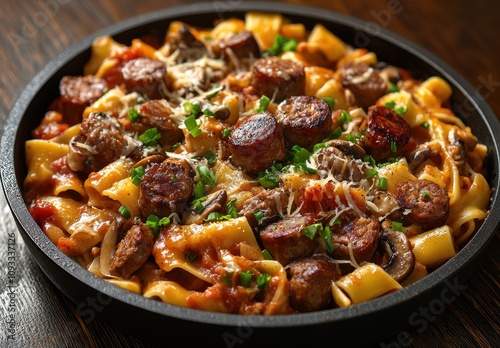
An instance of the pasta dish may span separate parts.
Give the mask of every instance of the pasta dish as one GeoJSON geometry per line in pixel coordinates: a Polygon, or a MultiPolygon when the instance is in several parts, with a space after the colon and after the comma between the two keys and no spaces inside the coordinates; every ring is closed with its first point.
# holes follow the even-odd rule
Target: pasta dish
{"type": "Polygon", "coordinates": [[[311,28],[274,13],[247,12],[244,18],[218,19],[210,29],[178,21],[169,23],[164,38],[138,37],[126,45],[108,36],[96,37],[81,74],[62,77],[59,92],[25,146],[27,173],[24,183],[24,198],[34,219],[54,245],[88,271],[110,283],[150,299],[184,307],[224,313],[272,315],[301,313],[354,305],[397,291],[419,280],[450,259],[468,242],[487,215],[491,191],[483,165],[488,150],[451,109],[451,86],[440,76],[417,78],[412,71],[379,60],[376,52],[350,46],[322,23],[311,28]]]}

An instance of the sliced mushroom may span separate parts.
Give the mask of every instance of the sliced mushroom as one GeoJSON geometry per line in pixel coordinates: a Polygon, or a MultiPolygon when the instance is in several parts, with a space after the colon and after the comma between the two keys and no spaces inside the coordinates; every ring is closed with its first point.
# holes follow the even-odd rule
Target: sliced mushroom
{"type": "Polygon", "coordinates": [[[135,168],[142,166],[145,167],[150,164],[153,163],[159,163],[164,161],[166,157],[165,155],[161,154],[155,154],[147,157],[143,158],[135,163],[134,165],[134,169],[135,168]]]}
{"type": "Polygon", "coordinates": [[[222,189],[209,194],[205,200],[199,202],[201,205],[196,205],[192,204],[189,209],[186,209],[183,213],[182,220],[183,224],[202,224],[209,214],[213,212],[218,212],[222,210],[227,200],[227,195],[226,191],[222,189]]]}
{"type": "Polygon", "coordinates": [[[467,149],[464,141],[455,129],[452,129],[448,134],[448,140],[450,144],[447,146],[447,150],[451,157],[455,163],[459,171],[460,175],[464,175],[465,174],[468,155],[467,149]]]}
{"type": "Polygon", "coordinates": [[[394,279],[399,282],[403,281],[405,279],[410,275],[414,268],[415,260],[409,240],[403,232],[394,231],[390,229],[384,229],[380,239],[381,245],[387,254],[385,259],[389,260],[380,266],[394,279]]]}
{"type": "Polygon", "coordinates": [[[349,141],[345,140],[337,139],[332,140],[328,141],[327,145],[330,146],[334,147],[340,150],[344,155],[349,156],[355,159],[363,159],[366,155],[366,151],[360,146],[349,141]]]}

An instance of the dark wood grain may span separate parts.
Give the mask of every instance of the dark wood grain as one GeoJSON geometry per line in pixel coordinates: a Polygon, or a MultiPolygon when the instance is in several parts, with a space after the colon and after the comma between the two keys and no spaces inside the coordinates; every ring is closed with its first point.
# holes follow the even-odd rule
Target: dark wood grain
{"type": "MultiPolygon", "coordinates": [[[[373,1],[367,0],[347,1],[291,0],[286,2],[320,7],[358,17],[367,21],[375,28],[384,28],[394,31],[431,51],[459,72],[476,88],[477,94],[488,102],[496,114],[500,116],[500,70],[498,62],[500,55],[500,19],[500,1],[459,1],[405,0],[373,1]]],[[[0,195],[0,346],[25,347],[151,347],[128,334],[111,328],[110,324],[97,320],[85,321],[77,312],[75,306],[57,290],[36,265],[18,233],[2,191],[0,195]],[[9,246],[15,247],[15,264],[14,291],[9,287],[8,268],[9,246]],[[8,328],[15,328],[14,340],[7,340],[8,328]],[[12,297],[15,301],[15,313],[9,312],[12,297]]],[[[43,66],[65,49],[94,32],[118,21],[140,14],[170,6],[183,5],[197,2],[188,0],[163,2],[152,0],[131,1],[94,0],[89,1],[63,0],[3,1],[0,13],[0,130],[10,110],[22,90],[43,66]]],[[[381,347],[500,347],[500,315],[499,254],[500,240],[498,232],[462,292],[448,305],[434,308],[424,324],[410,326],[408,330],[375,345],[381,347]]]]}

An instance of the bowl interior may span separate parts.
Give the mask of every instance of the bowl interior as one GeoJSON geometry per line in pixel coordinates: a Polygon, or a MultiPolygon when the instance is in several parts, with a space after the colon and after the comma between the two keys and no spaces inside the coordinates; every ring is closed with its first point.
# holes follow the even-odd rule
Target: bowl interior
{"type": "MultiPolygon", "coordinates": [[[[238,2],[237,6],[215,6],[220,2],[211,2],[165,10],[137,17],[102,30],[64,52],[42,70],[24,90],[12,110],[4,130],[1,153],[1,167],[2,181],[5,193],[21,232],[42,269],[62,291],[76,302],[84,300],[87,292],[101,293],[114,298],[117,308],[137,311],[142,316],[155,315],[159,321],[165,318],[174,318],[181,322],[199,323],[227,327],[248,326],[255,328],[319,327],[343,322],[352,324],[354,320],[378,320],[384,312],[394,314],[390,322],[403,321],[396,327],[400,329],[408,324],[408,312],[437,292],[443,281],[458,276],[466,279],[478,257],[497,229],[500,219],[497,194],[499,157],[498,150],[498,138],[500,131],[498,120],[484,100],[477,98],[477,94],[470,84],[438,58],[420,47],[397,35],[380,28],[374,29],[365,22],[353,18],[323,10],[298,6],[258,2],[238,2]],[[152,301],[127,292],[98,278],[81,268],[57,249],[34,222],[24,204],[21,191],[26,172],[24,157],[24,144],[31,136],[31,130],[38,125],[50,103],[58,96],[58,83],[64,75],[81,75],[83,66],[90,57],[90,45],[95,36],[109,34],[117,41],[127,44],[134,38],[146,35],[152,35],[162,39],[170,21],[179,20],[195,26],[210,27],[216,19],[234,17],[244,18],[246,11],[254,11],[279,12],[294,22],[304,23],[310,29],[317,23],[321,23],[349,44],[376,52],[378,59],[413,71],[421,78],[437,75],[447,80],[453,89],[452,106],[456,114],[463,119],[480,141],[488,147],[489,153],[485,165],[489,174],[488,180],[493,190],[490,215],[468,245],[453,259],[425,278],[412,285],[397,292],[366,303],[343,309],[337,309],[308,314],[264,318],[210,313],[176,307],[152,301]],[[75,289],[84,283],[83,289],[75,289]]],[[[116,318],[114,311],[110,311],[110,317],[116,318]]]]}

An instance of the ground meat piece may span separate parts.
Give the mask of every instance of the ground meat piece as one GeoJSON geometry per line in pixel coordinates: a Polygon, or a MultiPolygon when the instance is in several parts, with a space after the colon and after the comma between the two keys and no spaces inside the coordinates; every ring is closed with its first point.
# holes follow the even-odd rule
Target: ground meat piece
{"type": "Polygon", "coordinates": [[[294,145],[298,145],[311,151],[314,145],[321,142],[330,136],[332,131],[332,123],[331,112],[329,106],[324,100],[311,96],[292,96],[279,104],[276,116],[278,120],[282,125],[286,143],[290,147],[294,145]]]}
{"type": "Polygon", "coordinates": [[[292,260],[312,255],[317,245],[316,240],[310,238],[302,232],[303,228],[313,224],[317,221],[311,216],[300,216],[288,217],[270,224],[260,231],[260,238],[264,247],[268,250],[275,260],[279,261],[282,265],[286,265],[292,260]]]}
{"type": "Polygon", "coordinates": [[[287,272],[290,282],[290,302],[293,308],[300,312],[308,312],[326,309],[330,303],[332,298],[331,293],[331,283],[340,276],[340,269],[338,265],[325,256],[317,256],[319,257],[302,258],[292,262],[287,267],[287,272]]]}
{"type": "Polygon", "coordinates": [[[63,122],[72,125],[81,122],[83,112],[85,108],[93,103],[103,95],[107,89],[107,85],[105,80],[91,75],[85,76],[64,76],[61,80],[59,85],[60,95],[60,105],[63,116],[63,122]]]}
{"type": "Polygon", "coordinates": [[[122,71],[124,82],[127,92],[136,92],[150,99],[160,99],[163,95],[162,91],[166,86],[166,67],[163,62],[153,59],[144,57],[140,57],[129,61],[123,66],[122,71]]]}
{"type": "Polygon", "coordinates": [[[182,140],[184,136],[182,131],[172,117],[173,113],[172,108],[166,100],[159,99],[157,100],[153,100],[146,102],[139,107],[140,118],[138,122],[133,122],[131,125],[132,130],[138,134],[142,134],[147,130],[151,128],[156,128],[162,137],[157,142],[162,146],[176,144],[182,140]]]}
{"type": "Polygon", "coordinates": [[[165,217],[174,213],[181,214],[188,201],[192,195],[194,184],[194,173],[190,166],[184,160],[168,159],[161,163],[156,163],[152,165],[146,171],[140,182],[139,199],[139,204],[142,215],[147,218],[149,215],[153,214],[159,217],[165,217]]]}
{"type": "Polygon", "coordinates": [[[283,59],[273,56],[274,57],[261,58],[254,63],[252,70],[251,86],[252,86],[256,95],[264,95],[279,102],[291,96],[303,95],[305,90],[305,74],[303,65],[298,62],[283,59]]]}
{"type": "Polygon", "coordinates": [[[154,236],[151,230],[143,223],[137,223],[130,228],[118,245],[111,262],[110,273],[113,275],[127,279],[144,264],[151,254],[154,242],[154,236]]]}
{"type": "Polygon", "coordinates": [[[264,226],[274,221],[279,218],[281,213],[285,211],[289,201],[289,196],[287,192],[280,188],[276,188],[274,189],[267,189],[252,197],[245,201],[239,212],[239,216],[245,216],[252,227],[257,227],[259,224],[264,226]],[[257,221],[254,215],[255,212],[261,212],[264,214],[262,220],[257,221]]]}
{"type": "Polygon", "coordinates": [[[80,133],[72,138],[69,143],[68,164],[73,171],[81,171],[87,175],[103,168],[107,165],[121,157],[128,142],[123,136],[124,130],[120,123],[113,117],[101,112],[94,112],[81,122],[80,133]]]}
{"type": "Polygon", "coordinates": [[[402,210],[403,216],[403,220],[405,224],[417,224],[421,226],[425,229],[431,229],[443,225],[446,221],[450,213],[450,209],[448,192],[436,183],[425,179],[420,180],[409,180],[402,182],[397,185],[397,190],[396,194],[397,200],[402,210]]]}
{"type": "Polygon", "coordinates": [[[246,173],[252,175],[256,175],[263,171],[273,164],[273,162],[283,160],[286,154],[285,140],[281,128],[273,114],[266,111],[261,113],[248,116],[238,121],[231,132],[228,138],[231,155],[231,162],[235,165],[240,167],[246,173]]]}
{"type": "Polygon", "coordinates": [[[234,58],[238,59],[247,58],[260,58],[261,54],[260,52],[260,48],[252,32],[250,31],[241,31],[221,42],[219,45],[222,56],[226,61],[233,61],[234,58]]]}
{"type": "Polygon", "coordinates": [[[378,99],[388,92],[388,86],[384,79],[380,76],[379,72],[365,63],[361,62],[355,62],[351,61],[344,64],[339,68],[343,87],[352,91],[356,99],[356,104],[366,110],[370,106],[375,104],[378,99]]]}
{"type": "Polygon", "coordinates": [[[378,162],[383,162],[390,158],[402,156],[411,136],[411,129],[406,121],[392,110],[384,106],[373,106],[368,109],[368,113],[366,119],[360,127],[360,131],[363,135],[360,142],[363,148],[378,162]]]}
{"type": "Polygon", "coordinates": [[[332,229],[332,241],[335,245],[335,248],[333,252],[333,257],[339,259],[350,260],[349,244],[350,244],[355,261],[359,263],[366,261],[370,261],[376,250],[379,239],[381,227],[379,220],[374,217],[368,217],[364,218],[354,219],[342,223],[340,227],[334,225],[332,229]]]}

